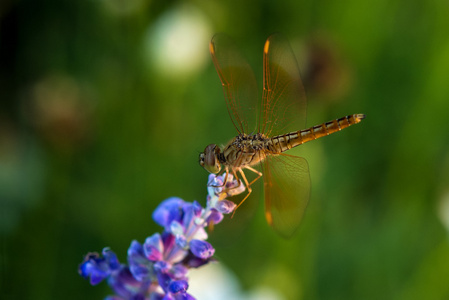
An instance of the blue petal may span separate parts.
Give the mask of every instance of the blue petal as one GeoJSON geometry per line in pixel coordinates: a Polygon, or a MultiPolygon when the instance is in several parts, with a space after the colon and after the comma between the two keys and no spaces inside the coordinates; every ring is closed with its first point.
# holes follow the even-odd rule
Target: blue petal
{"type": "Polygon", "coordinates": [[[97,253],[88,253],[84,258],[83,262],[79,265],[78,271],[81,276],[85,278],[89,277],[92,269],[96,262],[96,260],[100,260],[99,254],[97,253]]]}
{"type": "Polygon", "coordinates": [[[176,240],[176,245],[183,249],[187,247],[187,241],[185,237],[183,236],[177,236],[175,240],[176,240]]]}
{"type": "Polygon", "coordinates": [[[209,242],[198,240],[195,239],[190,241],[190,249],[193,254],[197,257],[201,258],[202,259],[207,259],[214,255],[215,250],[209,242]]]}
{"type": "Polygon", "coordinates": [[[169,292],[174,293],[172,294],[181,293],[185,293],[188,288],[188,282],[185,280],[177,280],[171,282],[168,287],[169,292]]]}
{"type": "Polygon", "coordinates": [[[85,256],[84,261],[80,264],[79,269],[79,273],[82,277],[90,279],[90,284],[95,285],[99,283],[103,280],[111,275],[114,271],[118,270],[120,265],[115,254],[107,248],[104,248],[108,250],[103,250],[103,253],[105,253],[106,257],[102,257],[97,253],[89,253],[85,256]]]}
{"type": "Polygon", "coordinates": [[[100,270],[92,270],[92,272],[90,274],[90,284],[92,285],[96,285],[109,276],[109,273],[105,272],[103,272],[100,270]]]}
{"type": "Polygon", "coordinates": [[[202,259],[197,257],[190,252],[185,258],[182,262],[187,268],[197,268],[202,266],[210,262],[215,260],[212,257],[207,259],[202,259]]]}
{"type": "Polygon", "coordinates": [[[195,300],[195,298],[189,294],[187,293],[180,293],[175,295],[175,300],[195,300]]]}
{"type": "Polygon", "coordinates": [[[159,261],[154,264],[154,270],[158,273],[167,273],[169,271],[169,267],[170,267],[168,263],[164,261],[159,261]]]}
{"type": "Polygon", "coordinates": [[[196,217],[195,210],[193,206],[193,204],[189,203],[183,207],[184,214],[182,222],[185,228],[189,228],[191,224],[192,224],[196,217]]]}
{"type": "Polygon", "coordinates": [[[139,242],[133,240],[128,250],[128,262],[130,271],[133,275],[138,281],[142,281],[147,279],[151,276],[152,272],[152,265],[151,261],[146,258],[143,247],[139,242]]]}
{"type": "Polygon", "coordinates": [[[193,200],[193,207],[195,215],[199,217],[200,216],[201,216],[202,209],[203,209],[201,205],[195,200],[194,202],[193,200]]]}
{"type": "Polygon", "coordinates": [[[208,224],[212,222],[214,223],[212,224],[217,224],[221,222],[223,219],[223,214],[218,211],[214,208],[210,210],[212,211],[211,212],[209,216],[206,220],[206,221],[208,224]]]}
{"type": "Polygon", "coordinates": [[[155,292],[154,292],[150,294],[150,296],[149,300],[163,300],[164,298],[164,294],[159,293],[155,292]]]}
{"type": "Polygon", "coordinates": [[[219,194],[222,192],[223,188],[221,187],[219,187],[223,185],[223,177],[221,176],[217,176],[214,174],[210,174],[208,178],[208,185],[207,189],[208,193],[210,196],[214,196],[219,194]]]}
{"type": "Polygon", "coordinates": [[[220,202],[219,200],[215,208],[220,212],[226,214],[233,212],[236,206],[237,205],[233,202],[228,200],[221,200],[220,202]]]}
{"type": "Polygon", "coordinates": [[[146,263],[147,259],[145,255],[143,247],[138,241],[134,240],[133,240],[130,245],[128,249],[128,261],[130,264],[137,263],[137,264],[146,263]]]}
{"type": "Polygon", "coordinates": [[[209,174],[208,179],[208,186],[214,185],[215,186],[219,186],[223,185],[223,178],[222,176],[218,176],[215,174],[209,174]]]}
{"type": "Polygon", "coordinates": [[[172,221],[170,225],[170,231],[174,236],[183,235],[185,230],[185,229],[182,224],[176,221],[172,221]]]}
{"type": "Polygon", "coordinates": [[[144,299],[144,295],[152,281],[138,281],[133,275],[128,267],[123,267],[115,276],[111,276],[108,281],[109,286],[113,289],[115,293],[125,299],[144,299]]]}
{"type": "Polygon", "coordinates": [[[109,247],[105,247],[102,251],[102,253],[108,265],[111,270],[115,270],[119,269],[120,265],[119,261],[116,255],[109,247]]]}
{"type": "Polygon", "coordinates": [[[162,237],[163,244],[164,248],[164,252],[170,252],[173,247],[175,244],[175,236],[174,236],[169,232],[163,232],[162,237]]]}
{"type": "Polygon", "coordinates": [[[183,214],[182,208],[185,202],[180,198],[172,197],[165,200],[157,207],[153,213],[153,217],[154,221],[165,228],[169,228],[170,223],[174,220],[181,222],[183,214]]]}
{"type": "Polygon", "coordinates": [[[150,269],[148,266],[133,264],[129,266],[130,271],[135,279],[139,281],[143,281],[149,279],[151,275],[150,269]]]}
{"type": "Polygon", "coordinates": [[[162,260],[163,256],[163,244],[161,236],[158,232],[150,237],[147,238],[143,246],[144,251],[145,255],[149,260],[153,261],[157,261],[162,260]]]}
{"type": "Polygon", "coordinates": [[[108,296],[105,298],[103,299],[106,300],[123,300],[123,298],[119,296],[113,295],[115,296],[108,296]]]}
{"type": "Polygon", "coordinates": [[[172,267],[170,271],[174,278],[179,279],[185,278],[188,272],[188,268],[187,268],[183,265],[179,263],[172,266],[172,267]]]}
{"type": "Polygon", "coordinates": [[[168,292],[168,288],[171,281],[171,277],[167,274],[166,273],[162,273],[158,272],[157,275],[158,282],[161,287],[166,293],[168,292]]]}
{"type": "Polygon", "coordinates": [[[144,254],[142,245],[137,241],[135,240],[134,239],[131,243],[129,248],[128,249],[128,256],[142,255],[144,254]]]}

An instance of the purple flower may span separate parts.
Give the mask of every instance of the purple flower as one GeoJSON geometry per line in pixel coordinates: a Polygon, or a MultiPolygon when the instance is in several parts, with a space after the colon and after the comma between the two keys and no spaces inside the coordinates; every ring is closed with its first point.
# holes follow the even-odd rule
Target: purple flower
{"type": "Polygon", "coordinates": [[[79,269],[79,274],[85,278],[90,278],[90,282],[92,285],[96,285],[109,276],[114,272],[118,271],[120,264],[114,252],[113,252],[108,248],[104,248],[102,252],[103,256],[102,258],[98,253],[89,253],[85,256],[84,261],[80,264],[79,269]]]}
{"type": "Polygon", "coordinates": [[[152,274],[153,265],[151,261],[146,257],[144,249],[142,245],[138,242],[134,240],[128,249],[128,262],[130,271],[137,280],[140,281],[151,279],[150,278],[152,274]]]}
{"type": "Polygon", "coordinates": [[[192,240],[190,243],[190,249],[193,254],[197,257],[203,259],[207,259],[211,257],[214,254],[215,250],[210,243],[206,242],[207,241],[196,240],[192,240]]]}
{"type": "Polygon", "coordinates": [[[164,247],[162,239],[160,234],[158,233],[157,233],[147,238],[143,246],[145,255],[150,261],[158,261],[163,259],[163,253],[164,247]]]}
{"type": "Polygon", "coordinates": [[[205,240],[209,237],[204,229],[209,225],[221,223],[224,214],[228,214],[234,211],[236,205],[224,198],[243,192],[245,189],[244,185],[233,179],[233,175],[228,175],[227,182],[223,186],[224,176],[209,175],[207,205],[204,209],[197,201],[190,203],[176,197],[168,198],[157,207],[153,213],[153,220],[164,228],[162,234],[156,233],[146,238],[143,244],[133,240],[128,249],[127,257],[128,265],[121,265],[114,252],[104,247],[101,257],[98,253],[88,253],[79,267],[79,274],[85,278],[89,278],[91,284],[96,285],[105,279],[116,295],[105,298],[111,300],[122,300],[126,299],[139,300],[189,300],[195,298],[187,293],[188,285],[187,273],[189,268],[197,268],[213,260],[215,249],[205,240]]]}
{"type": "Polygon", "coordinates": [[[183,280],[179,280],[177,281],[173,281],[169,284],[168,288],[170,292],[174,294],[179,293],[184,293],[188,289],[188,285],[187,281],[183,280]]]}
{"type": "Polygon", "coordinates": [[[212,261],[216,261],[212,258],[214,257],[211,257],[207,259],[203,259],[196,256],[193,253],[189,252],[189,253],[183,261],[183,265],[184,265],[188,268],[198,268],[212,261]]]}
{"type": "Polygon", "coordinates": [[[220,213],[228,214],[234,211],[236,205],[234,202],[227,200],[222,200],[217,203],[216,208],[220,213]]]}
{"type": "Polygon", "coordinates": [[[147,293],[148,288],[150,287],[151,281],[148,280],[144,281],[140,281],[136,279],[128,267],[122,266],[119,272],[113,276],[109,277],[108,282],[109,286],[113,289],[117,296],[121,297],[121,299],[140,299],[144,300],[147,293]]]}
{"type": "Polygon", "coordinates": [[[162,202],[156,209],[153,214],[153,220],[158,224],[163,226],[167,231],[172,221],[181,221],[183,213],[182,208],[185,202],[181,199],[176,197],[171,197],[162,202]]]}
{"type": "Polygon", "coordinates": [[[226,214],[230,213],[235,209],[236,205],[231,201],[225,199],[225,198],[237,195],[245,191],[245,185],[242,183],[234,179],[232,174],[229,174],[225,185],[224,182],[225,176],[217,176],[213,174],[209,174],[208,195],[207,201],[208,207],[213,208],[222,213],[226,214]]]}
{"type": "Polygon", "coordinates": [[[212,208],[210,212],[210,215],[207,217],[206,222],[209,224],[216,224],[220,223],[223,219],[223,215],[221,212],[214,208],[212,208]]]}

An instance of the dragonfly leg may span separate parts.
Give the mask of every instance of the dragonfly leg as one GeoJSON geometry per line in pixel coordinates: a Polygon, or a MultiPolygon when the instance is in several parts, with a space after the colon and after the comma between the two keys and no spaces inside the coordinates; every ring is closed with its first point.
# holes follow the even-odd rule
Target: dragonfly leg
{"type": "Polygon", "coordinates": [[[257,178],[256,178],[250,183],[249,183],[248,187],[250,186],[258,180],[262,175],[262,173],[251,167],[248,166],[246,167],[245,168],[257,174],[258,175],[257,178]]]}
{"type": "MultiPolygon", "coordinates": [[[[248,193],[243,199],[235,208],[231,217],[231,219],[234,215],[239,206],[241,206],[243,203],[249,196],[252,192],[252,188],[250,186],[242,169],[239,169],[239,173],[240,173],[245,184],[247,188],[248,192],[248,193]]],[[[262,175],[261,173],[259,177],[262,175]]]]}
{"type": "MultiPolygon", "coordinates": [[[[240,187],[241,183],[242,185],[240,178],[237,176],[236,171],[235,169],[232,169],[232,172],[234,176],[237,180],[238,185],[234,187],[233,187],[229,189],[234,189],[240,187]]],[[[240,168],[239,170],[240,174],[242,172],[240,168]]]]}

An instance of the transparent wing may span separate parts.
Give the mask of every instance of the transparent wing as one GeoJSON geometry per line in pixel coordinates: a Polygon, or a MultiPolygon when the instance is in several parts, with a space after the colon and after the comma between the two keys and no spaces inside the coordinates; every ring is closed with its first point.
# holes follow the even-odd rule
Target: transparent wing
{"type": "Polygon", "coordinates": [[[277,156],[269,155],[263,163],[265,195],[265,213],[267,221],[277,233],[286,238],[290,238],[299,226],[310,197],[310,178],[308,164],[304,158],[283,154],[277,156]]]}
{"type": "Polygon", "coordinates": [[[307,105],[303,85],[300,76],[299,68],[293,52],[287,40],[277,33],[268,38],[264,46],[263,65],[264,72],[263,77],[262,116],[260,126],[261,132],[269,136],[300,130],[305,128],[306,122],[306,111],[307,105]]]}
{"type": "Polygon", "coordinates": [[[217,34],[211,40],[209,49],[217,72],[222,83],[228,111],[232,121],[235,127],[239,133],[250,133],[256,129],[256,124],[258,107],[257,90],[257,83],[253,72],[250,66],[240,53],[231,39],[227,36],[223,34],[217,34]]]}

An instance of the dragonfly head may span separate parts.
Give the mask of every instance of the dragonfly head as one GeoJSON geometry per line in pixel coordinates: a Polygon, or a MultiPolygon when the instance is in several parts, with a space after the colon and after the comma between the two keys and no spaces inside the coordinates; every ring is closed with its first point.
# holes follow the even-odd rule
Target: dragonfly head
{"type": "Polygon", "coordinates": [[[221,169],[221,165],[218,159],[218,155],[220,154],[220,149],[217,145],[213,144],[209,144],[205,149],[204,152],[200,154],[199,158],[199,162],[201,166],[209,172],[215,174],[219,173],[221,169]]]}

